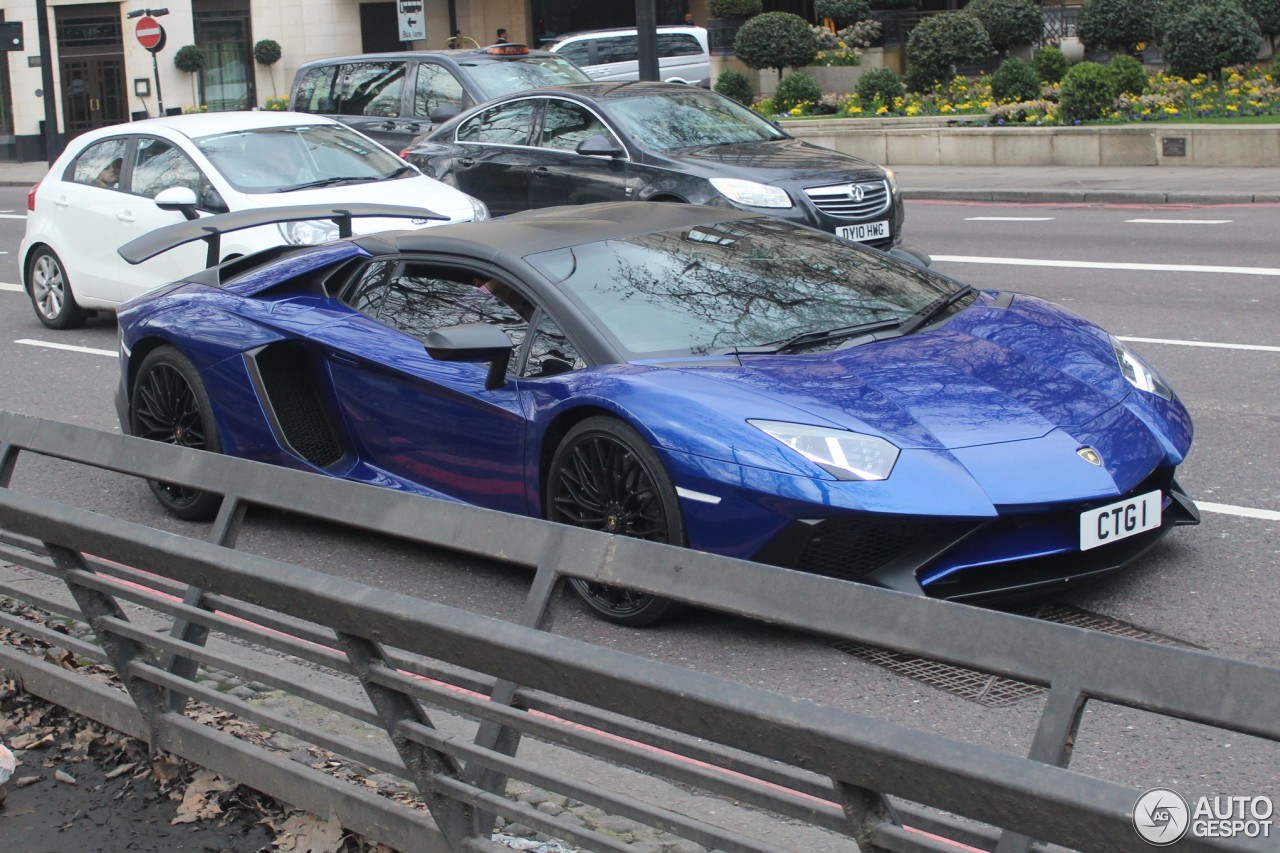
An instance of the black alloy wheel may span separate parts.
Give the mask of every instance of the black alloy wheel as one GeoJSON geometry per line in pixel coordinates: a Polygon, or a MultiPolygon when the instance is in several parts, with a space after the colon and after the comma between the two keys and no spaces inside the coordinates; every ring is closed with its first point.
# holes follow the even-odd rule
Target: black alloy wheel
{"type": "MultiPolygon", "coordinates": [[[[635,430],[612,417],[598,416],[587,419],[570,430],[555,452],[549,471],[545,510],[550,520],[594,530],[680,546],[686,545],[686,534],[674,486],[656,453],[635,430]]],[[[675,615],[682,607],[669,599],[598,583],[569,578],[569,585],[598,615],[614,623],[631,626],[646,626],[675,615]]]]}
{"type": "MultiPolygon", "coordinates": [[[[138,437],[191,448],[220,452],[220,441],[205,388],[193,364],[176,349],[167,346],[151,351],[143,361],[133,387],[130,405],[130,433],[138,437]]],[[[204,520],[216,514],[222,499],[220,495],[196,490],[176,484],[148,480],[152,492],[170,514],[185,520],[204,520]]]]}

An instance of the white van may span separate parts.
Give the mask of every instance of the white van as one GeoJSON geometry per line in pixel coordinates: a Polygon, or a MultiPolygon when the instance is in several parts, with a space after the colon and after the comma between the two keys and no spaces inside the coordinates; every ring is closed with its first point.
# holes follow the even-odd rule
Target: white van
{"type": "MultiPolygon", "coordinates": [[[[562,35],[546,49],[572,61],[595,81],[634,81],[639,79],[638,60],[638,40],[636,28],[588,31],[562,35]]],[[[663,81],[710,87],[711,73],[706,28],[686,26],[659,26],[657,30],[657,47],[660,77],[663,81]]]]}

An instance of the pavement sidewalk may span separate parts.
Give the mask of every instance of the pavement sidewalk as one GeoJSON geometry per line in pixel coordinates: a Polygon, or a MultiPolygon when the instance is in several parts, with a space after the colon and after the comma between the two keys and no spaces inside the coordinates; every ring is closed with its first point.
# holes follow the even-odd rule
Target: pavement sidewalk
{"type": "MultiPolygon", "coordinates": [[[[968,201],[1047,203],[1171,204],[1280,204],[1280,167],[1197,167],[1175,166],[1100,167],[992,167],[902,165],[893,167],[905,197],[910,200],[929,199],[968,201]]],[[[0,161],[0,186],[30,187],[47,172],[47,164],[40,162],[17,163],[0,161]]]]}

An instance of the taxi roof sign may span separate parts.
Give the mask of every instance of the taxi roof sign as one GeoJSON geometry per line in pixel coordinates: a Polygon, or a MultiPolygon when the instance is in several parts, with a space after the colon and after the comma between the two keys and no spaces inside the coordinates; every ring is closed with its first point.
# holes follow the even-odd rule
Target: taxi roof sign
{"type": "Polygon", "coordinates": [[[504,44],[497,44],[477,50],[477,53],[496,56],[501,55],[505,56],[526,55],[530,52],[527,45],[514,43],[506,43],[504,44]]]}

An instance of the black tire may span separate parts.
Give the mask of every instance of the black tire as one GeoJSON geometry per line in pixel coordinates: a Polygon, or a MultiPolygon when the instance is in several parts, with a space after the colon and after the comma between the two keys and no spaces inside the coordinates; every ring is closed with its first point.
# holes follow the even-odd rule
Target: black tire
{"type": "Polygon", "coordinates": [[[41,246],[32,253],[27,266],[27,280],[31,302],[38,318],[46,327],[62,330],[78,327],[84,322],[85,313],[77,303],[64,267],[56,253],[47,247],[41,246]]]}
{"type": "MultiPolygon", "coordinates": [[[[208,396],[196,368],[185,356],[173,347],[163,346],[149,353],[143,361],[133,385],[129,407],[130,433],[137,437],[220,453],[221,445],[208,396]]],[[[202,520],[214,517],[223,499],[218,494],[198,491],[183,486],[155,481],[147,481],[153,494],[169,513],[183,520],[202,520]]]]}
{"type": "MultiPolygon", "coordinates": [[[[593,416],[573,427],[558,446],[549,469],[544,511],[550,520],[586,528],[680,546],[688,544],[674,485],[657,455],[635,430],[610,416],[593,416]]],[[[571,578],[568,585],[600,616],[613,623],[635,627],[650,625],[678,614],[682,606],[668,599],[571,578]]]]}

